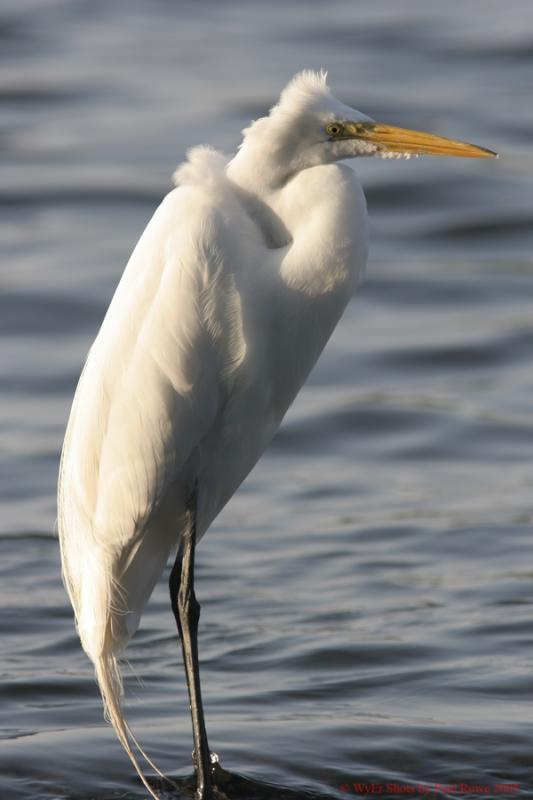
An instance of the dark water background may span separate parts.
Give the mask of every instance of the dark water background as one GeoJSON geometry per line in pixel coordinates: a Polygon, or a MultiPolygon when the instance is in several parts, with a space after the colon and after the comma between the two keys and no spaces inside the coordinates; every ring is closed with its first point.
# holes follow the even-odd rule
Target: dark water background
{"type": "MultiPolygon", "coordinates": [[[[247,777],[226,789],[231,798],[347,797],[340,786],[372,781],[393,798],[392,781],[404,788],[397,796],[420,797],[404,787],[420,783],[435,797],[497,797],[499,782],[520,784],[512,796],[533,797],[533,564],[532,560],[533,446],[533,152],[533,7],[529,0],[325,2],[172,2],[168,0],[3,0],[0,12],[1,181],[0,374],[1,473],[0,562],[0,797],[12,800],[140,798],[145,796],[103,716],[90,665],[78,645],[59,572],[55,522],[55,486],[61,440],[77,375],[128,255],[171,180],[169,176],[189,145],[204,141],[232,151],[241,128],[271,105],[286,80],[301,67],[327,67],[337,96],[378,119],[477,142],[502,152],[499,162],[428,160],[402,162],[364,160],[358,166],[368,196],[373,240],[367,285],[353,302],[274,444],[202,542],[198,556],[203,678],[211,743],[229,772],[247,777]],[[471,789],[433,790],[435,783],[470,784],[471,789]]],[[[184,681],[163,579],[127,652],[127,713],[140,739],[161,767],[182,781],[191,777],[191,736],[184,681]]]]}

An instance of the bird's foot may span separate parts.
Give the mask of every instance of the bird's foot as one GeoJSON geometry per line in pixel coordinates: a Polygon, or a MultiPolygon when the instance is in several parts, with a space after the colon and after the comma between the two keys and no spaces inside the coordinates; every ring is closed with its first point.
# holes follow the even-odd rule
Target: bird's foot
{"type": "MultiPolygon", "coordinates": [[[[228,783],[231,778],[230,774],[225,771],[221,765],[218,754],[210,751],[210,767],[211,787],[209,790],[204,786],[198,786],[194,796],[196,800],[229,800],[223,789],[224,785],[228,783]]],[[[193,765],[198,776],[198,763],[195,750],[192,754],[193,765]]]]}

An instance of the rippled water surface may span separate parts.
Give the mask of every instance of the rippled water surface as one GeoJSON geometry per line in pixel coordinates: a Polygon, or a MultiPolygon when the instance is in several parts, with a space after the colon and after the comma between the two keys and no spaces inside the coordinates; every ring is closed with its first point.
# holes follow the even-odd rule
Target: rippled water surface
{"type": "MultiPolygon", "coordinates": [[[[222,759],[229,798],[336,798],[361,795],[364,782],[383,797],[501,797],[504,782],[512,796],[533,797],[533,569],[532,554],[533,378],[533,154],[533,9],[527,0],[335,2],[173,2],[161,0],[4,0],[0,12],[1,183],[0,422],[2,428],[0,547],[0,684],[1,700],[0,797],[15,800],[142,798],[145,794],[104,719],[90,666],[80,649],[60,577],[55,529],[55,483],[63,431],[80,367],[134,243],[170,183],[170,175],[189,145],[206,141],[231,152],[244,125],[268,108],[287,79],[301,67],[328,67],[333,90],[346,102],[384,121],[478,142],[503,154],[498,162],[427,160],[356,164],[368,197],[373,239],[367,284],[351,305],[270,450],[203,540],[198,553],[202,670],[211,743],[222,759]]],[[[127,653],[127,713],[134,729],[159,766],[176,778],[178,788],[160,787],[164,798],[190,797],[192,740],[181,664],[163,578],[127,653]]]]}

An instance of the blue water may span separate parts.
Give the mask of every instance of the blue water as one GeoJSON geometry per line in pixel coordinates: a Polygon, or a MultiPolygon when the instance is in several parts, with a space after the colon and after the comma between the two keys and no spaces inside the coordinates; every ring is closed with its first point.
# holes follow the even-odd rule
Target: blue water
{"type": "MultiPolygon", "coordinates": [[[[134,243],[169,185],[171,173],[190,145],[204,141],[231,152],[243,127],[269,107],[286,81],[301,67],[327,67],[334,92],[344,101],[383,121],[473,141],[502,153],[499,162],[430,159],[402,162],[363,160],[357,165],[368,199],[373,232],[367,284],[354,300],[270,450],[221,515],[199,547],[197,591],[202,604],[200,643],[206,712],[211,744],[221,757],[229,798],[337,798],[362,795],[364,782],[383,797],[533,797],[533,563],[532,559],[533,421],[533,150],[533,12],[527,0],[453,0],[440,4],[419,0],[304,2],[171,2],[167,0],[4,0],[0,13],[1,182],[0,371],[0,575],[0,797],[12,800],[142,798],[145,794],[103,717],[90,665],[79,647],[59,570],[55,523],[55,487],[60,447],[74,387],[84,358],[134,243]]],[[[182,788],[160,787],[164,798],[190,797],[192,743],[182,667],[163,577],[126,656],[127,716],[150,755],[182,788]]]]}

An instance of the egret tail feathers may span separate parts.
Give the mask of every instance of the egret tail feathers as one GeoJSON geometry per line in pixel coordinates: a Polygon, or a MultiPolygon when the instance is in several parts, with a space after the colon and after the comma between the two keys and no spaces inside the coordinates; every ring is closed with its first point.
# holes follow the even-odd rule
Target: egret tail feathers
{"type": "Polygon", "coordinates": [[[150,766],[164,779],[168,780],[164,774],[160,771],[147,755],[132,732],[124,717],[121,705],[122,681],[119,664],[116,656],[109,654],[104,654],[94,661],[96,676],[104,704],[105,716],[112,725],[119,740],[131,761],[142,782],[154,800],[161,800],[150,786],[143,772],[131,745],[132,742],[150,766]]]}
{"type": "Polygon", "coordinates": [[[141,780],[154,799],[159,800],[158,796],[149,785],[133,750],[132,744],[159,776],[168,781],[167,777],[158,768],[146,753],[131,730],[124,717],[121,705],[121,698],[123,691],[121,673],[117,655],[125,646],[134,629],[128,630],[125,613],[121,610],[125,605],[122,586],[111,577],[113,569],[90,553],[86,553],[84,561],[86,573],[82,581],[76,581],[75,567],[77,562],[69,557],[70,553],[65,546],[62,550],[63,564],[63,577],[75,611],[76,624],[83,648],[95,666],[96,677],[103,700],[106,719],[111,723],[121,744],[124,748],[141,780]]]}

